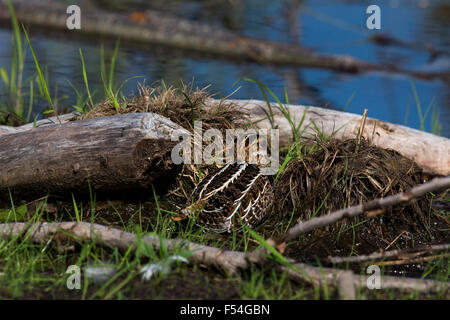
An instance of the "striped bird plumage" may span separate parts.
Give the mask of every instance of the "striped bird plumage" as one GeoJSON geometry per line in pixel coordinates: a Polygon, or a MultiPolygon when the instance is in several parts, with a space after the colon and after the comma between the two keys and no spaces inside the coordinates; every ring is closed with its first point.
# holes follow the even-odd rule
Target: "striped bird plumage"
{"type": "Polygon", "coordinates": [[[195,213],[199,214],[196,218],[196,224],[205,228],[205,229],[217,232],[228,232],[241,229],[243,223],[249,227],[253,228],[263,221],[271,212],[274,198],[272,185],[268,177],[261,173],[261,168],[254,164],[234,162],[227,165],[210,173],[203,178],[194,190],[187,206],[182,212],[187,216],[191,217],[195,213]]]}

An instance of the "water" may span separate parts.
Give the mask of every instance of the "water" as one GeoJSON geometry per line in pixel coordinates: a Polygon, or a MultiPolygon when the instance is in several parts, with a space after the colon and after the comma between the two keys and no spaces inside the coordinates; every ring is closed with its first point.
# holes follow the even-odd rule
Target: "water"
{"type": "MultiPolygon", "coordinates": [[[[242,0],[228,1],[150,1],[128,0],[138,7],[147,7],[227,28],[248,36],[282,42],[297,43],[325,54],[347,54],[366,61],[378,63],[389,62],[406,69],[430,71],[450,71],[450,57],[445,55],[428,64],[430,56],[424,49],[427,43],[431,43],[438,49],[450,51],[450,5],[448,1],[376,1],[381,8],[382,31],[403,41],[418,44],[419,49],[379,47],[367,41],[367,37],[376,33],[365,28],[367,16],[365,12],[371,1],[327,1],[323,0],[297,1],[242,0]]],[[[124,93],[130,97],[138,91],[135,83],[145,81],[148,85],[161,78],[168,84],[180,85],[180,80],[187,82],[194,80],[196,86],[202,87],[211,84],[210,91],[217,93],[218,97],[227,95],[241,85],[241,89],[232,97],[262,99],[261,91],[253,84],[236,81],[244,77],[254,78],[266,84],[281,98],[286,86],[291,102],[332,108],[346,111],[361,114],[366,107],[371,117],[420,129],[420,120],[410,83],[411,79],[405,76],[376,73],[357,75],[347,75],[321,70],[293,67],[276,67],[234,60],[229,60],[151,45],[138,45],[122,41],[117,59],[115,83],[121,83],[129,79],[124,86],[124,93]]],[[[96,92],[96,101],[101,100],[103,87],[100,76],[100,43],[104,43],[107,57],[111,55],[114,47],[114,41],[106,40],[75,38],[71,33],[51,35],[31,28],[30,37],[40,63],[47,67],[51,93],[60,97],[59,106],[72,106],[76,98],[73,89],[68,85],[67,80],[80,90],[84,90],[78,49],[82,48],[87,66],[90,89],[96,92]]],[[[450,137],[450,97],[448,85],[439,80],[427,81],[412,79],[417,89],[423,111],[434,98],[442,129],[441,135],[450,137]]],[[[9,70],[11,63],[11,30],[2,28],[0,32],[0,66],[9,70]]],[[[25,78],[35,73],[35,67],[29,52],[25,69],[25,78]]],[[[431,131],[431,110],[425,122],[425,130],[431,131]]],[[[4,88],[0,85],[0,100],[5,97],[4,88]]],[[[45,101],[41,101],[40,107],[45,106],[45,101]]]]}

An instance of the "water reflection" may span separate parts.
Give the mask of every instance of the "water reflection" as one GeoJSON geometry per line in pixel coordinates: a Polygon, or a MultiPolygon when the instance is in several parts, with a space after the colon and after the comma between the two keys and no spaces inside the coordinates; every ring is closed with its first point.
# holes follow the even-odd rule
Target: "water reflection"
{"type": "MultiPolygon", "coordinates": [[[[314,1],[288,0],[282,1],[254,0],[160,1],[128,0],[124,1],[83,0],[66,2],[81,4],[82,10],[94,10],[100,7],[121,11],[152,9],[189,19],[212,24],[249,36],[282,42],[297,43],[327,54],[348,54],[367,61],[389,63],[415,70],[449,70],[450,57],[444,53],[430,63],[430,53],[426,51],[427,43],[432,43],[436,50],[449,52],[449,36],[450,6],[447,1],[379,1],[382,11],[382,31],[407,43],[414,44],[415,49],[400,47],[379,47],[367,40],[374,33],[365,29],[365,10],[371,1],[314,1]]],[[[302,68],[270,66],[234,60],[230,60],[151,45],[139,45],[122,41],[116,64],[116,75],[115,84],[119,84],[133,77],[140,76],[125,83],[124,92],[130,95],[136,92],[136,82],[145,80],[149,84],[162,78],[168,85],[194,80],[199,87],[211,84],[211,90],[222,97],[237,89],[234,82],[243,77],[255,78],[268,85],[278,96],[282,97],[286,86],[291,102],[342,109],[361,114],[364,108],[369,109],[369,116],[418,128],[420,124],[409,79],[405,76],[380,74],[344,75],[326,71],[302,68]]],[[[114,40],[69,37],[65,34],[50,34],[32,28],[31,38],[41,64],[46,66],[53,95],[58,94],[60,108],[70,106],[76,99],[73,89],[68,85],[67,80],[80,90],[84,89],[78,48],[82,48],[87,67],[89,83],[97,101],[103,97],[103,87],[100,76],[100,42],[105,44],[105,56],[108,62],[114,49],[114,40]]],[[[450,103],[448,85],[440,81],[424,81],[414,80],[424,110],[434,97],[443,127],[442,135],[450,136],[450,103]]],[[[11,63],[10,30],[0,28],[0,66],[8,70],[11,63]]],[[[239,83],[243,87],[233,96],[237,98],[263,98],[258,88],[248,83],[239,83]]],[[[36,73],[32,58],[28,53],[25,69],[25,78],[36,73]]],[[[429,120],[425,123],[427,131],[431,129],[429,120]]],[[[1,86],[1,97],[6,96],[1,86]]]]}

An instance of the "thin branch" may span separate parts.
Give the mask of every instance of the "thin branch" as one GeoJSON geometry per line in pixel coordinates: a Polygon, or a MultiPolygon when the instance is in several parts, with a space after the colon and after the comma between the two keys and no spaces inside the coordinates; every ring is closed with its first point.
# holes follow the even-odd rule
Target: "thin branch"
{"type": "MultiPolygon", "coordinates": [[[[135,234],[97,224],[92,224],[84,222],[37,223],[31,224],[18,222],[16,223],[10,223],[0,224],[0,238],[9,238],[18,237],[28,239],[35,243],[47,243],[49,239],[59,241],[73,238],[91,241],[99,241],[103,245],[126,250],[132,246],[134,251],[137,236],[135,234]]],[[[165,241],[169,250],[172,250],[179,247],[193,252],[191,260],[205,265],[221,267],[225,272],[230,273],[236,272],[239,269],[246,269],[249,265],[243,252],[227,251],[216,248],[198,244],[183,240],[174,239],[165,241]]],[[[160,238],[146,235],[142,237],[142,241],[159,248],[160,244],[160,238]]]]}
{"type": "MultiPolygon", "coordinates": [[[[53,223],[39,223],[31,224],[19,222],[0,224],[0,239],[18,238],[31,240],[36,243],[46,243],[50,240],[61,242],[75,238],[79,240],[95,241],[99,244],[124,250],[131,248],[135,250],[135,242],[137,237],[135,234],[97,224],[69,222],[53,223]]],[[[246,253],[241,251],[231,251],[203,245],[180,239],[164,239],[166,245],[169,250],[180,248],[193,251],[193,255],[189,258],[192,263],[198,263],[210,266],[218,267],[230,273],[249,268],[251,262],[262,263],[266,255],[264,250],[258,250],[246,253]]],[[[339,286],[339,280],[343,273],[347,273],[344,280],[348,283],[349,274],[347,270],[314,267],[303,263],[297,263],[293,260],[289,260],[301,273],[292,268],[281,266],[282,270],[287,271],[292,279],[304,281],[319,285],[339,286]]],[[[446,290],[450,289],[450,284],[431,280],[388,277],[382,277],[382,288],[391,288],[415,290],[428,292],[442,289],[446,290]]],[[[150,236],[143,236],[141,240],[158,248],[161,241],[158,237],[150,236]]],[[[353,285],[362,287],[366,285],[367,278],[352,274],[353,285]]],[[[350,291],[346,290],[346,296],[351,297],[350,291]]]]}
{"type": "Polygon", "coordinates": [[[367,216],[370,217],[380,213],[380,209],[391,207],[398,204],[408,202],[414,199],[419,198],[430,192],[436,192],[443,189],[450,188],[450,176],[440,178],[435,178],[428,182],[414,187],[408,191],[378,199],[371,200],[361,205],[353,206],[333,212],[328,215],[312,219],[298,224],[289,229],[287,233],[277,240],[277,245],[294,239],[301,235],[322,227],[328,226],[346,218],[352,218],[367,212],[367,216]]]}
{"type": "Polygon", "coordinates": [[[416,256],[421,254],[428,253],[436,251],[441,251],[450,249],[450,244],[441,244],[437,245],[430,246],[413,248],[405,249],[400,249],[392,250],[384,252],[376,252],[369,255],[364,255],[348,257],[331,257],[327,258],[327,261],[334,264],[343,263],[357,263],[370,261],[389,258],[406,256],[410,257],[412,253],[416,256]]]}
{"type": "Polygon", "coordinates": [[[447,254],[443,254],[424,257],[412,258],[403,259],[390,261],[386,261],[375,263],[373,264],[380,266],[401,265],[417,263],[421,263],[439,259],[449,257],[450,255],[448,252],[447,254]]]}

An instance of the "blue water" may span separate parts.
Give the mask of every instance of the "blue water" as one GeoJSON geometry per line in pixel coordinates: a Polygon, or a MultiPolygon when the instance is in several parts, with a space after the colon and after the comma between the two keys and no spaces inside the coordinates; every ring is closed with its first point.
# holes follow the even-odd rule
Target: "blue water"
{"type": "MultiPolygon", "coordinates": [[[[343,54],[374,63],[391,63],[406,69],[429,71],[450,71],[450,56],[444,55],[428,64],[430,56],[424,49],[429,42],[437,49],[450,51],[449,27],[450,15],[450,1],[402,1],[398,0],[384,1],[291,1],[241,0],[225,9],[216,7],[207,1],[169,1],[165,12],[231,29],[247,36],[288,43],[297,43],[325,54],[343,54]],[[374,2],[381,7],[381,31],[409,43],[418,43],[418,49],[391,47],[379,47],[367,41],[367,37],[376,33],[366,28],[366,7],[374,2]]],[[[236,81],[244,77],[257,79],[271,88],[279,97],[283,97],[285,86],[291,102],[332,108],[361,114],[366,107],[371,117],[420,129],[420,119],[411,87],[411,79],[417,89],[423,113],[430,102],[434,100],[442,129],[441,134],[450,138],[450,97],[448,85],[439,80],[423,81],[400,75],[373,73],[354,75],[341,74],[322,70],[293,67],[277,67],[233,60],[228,60],[149,45],[140,46],[122,42],[116,66],[116,84],[139,75],[124,84],[124,94],[131,95],[137,92],[136,83],[144,81],[149,84],[162,79],[168,84],[178,85],[180,81],[189,82],[193,79],[196,86],[201,87],[211,84],[210,91],[217,93],[218,97],[227,95],[240,86],[240,90],[234,94],[234,98],[251,98],[262,99],[262,94],[254,84],[236,81]]],[[[95,100],[99,101],[102,97],[102,86],[100,76],[100,41],[76,38],[69,33],[61,35],[49,35],[31,29],[30,36],[41,65],[46,66],[52,95],[59,96],[59,108],[69,107],[75,102],[75,93],[66,81],[70,81],[77,89],[84,90],[78,49],[82,48],[87,64],[90,89],[95,92],[95,100]]],[[[9,70],[11,63],[11,32],[7,29],[0,29],[0,66],[9,70]]],[[[24,75],[29,76],[35,74],[35,66],[29,52],[24,75]]],[[[111,55],[114,45],[114,41],[104,41],[106,56],[111,55]]],[[[426,132],[431,130],[431,110],[424,124],[426,132]]],[[[5,97],[4,88],[0,84],[0,100],[5,97]]],[[[46,101],[40,101],[40,107],[44,106],[46,101]]]]}

